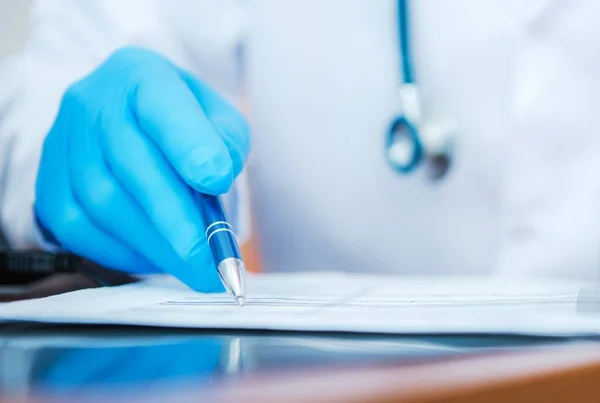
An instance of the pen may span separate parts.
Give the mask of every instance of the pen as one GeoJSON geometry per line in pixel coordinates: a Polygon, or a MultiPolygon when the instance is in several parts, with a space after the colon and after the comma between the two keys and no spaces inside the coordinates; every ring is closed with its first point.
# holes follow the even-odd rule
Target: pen
{"type": "Polygon", "coordinates": [[[218,274],[225,288],[235,299],[239,306],[243,306],[245,299],[245,281],[246,279],[245,268],[233,229],[229,223],[220,197],[198,193],[201,203],[201,208],[206,226],[206,238],[211,249],[218,274]]]}

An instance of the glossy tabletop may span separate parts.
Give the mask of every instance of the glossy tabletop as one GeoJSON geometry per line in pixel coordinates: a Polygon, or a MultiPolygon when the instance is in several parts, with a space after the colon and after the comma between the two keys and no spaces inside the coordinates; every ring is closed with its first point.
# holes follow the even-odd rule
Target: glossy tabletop
{"type": "MultiPolygon", "coordinates": [[[[4,399],[48,399],[52,401],[77,400],[110,395],[128,399],[153,391],[150,395],[186,396],[185,391],[193,390],[194,401],[214,401],[216,391],[233,391],[268,383],[279,378],[282,384],[303,380],[309,382],[301,388],[304,393],[315,381],[326,382],[327,377],[333,377],[331,382],[347,373],[350,380],[359,370],[372,374],[382,370],[419,368],[472,358],[494,357],[573,345],[573,341],[564,339],[513,337],[425,336],[420,337],[344,334],[193,331],[118,327],[80,327],[17,325],[4,325],[0,339],[0,390],[4,399]]],[[[297,394],[290,385],[290,398],[297,394]]],[[[258,401],[248,394],[246,401],[258,401]]]]}

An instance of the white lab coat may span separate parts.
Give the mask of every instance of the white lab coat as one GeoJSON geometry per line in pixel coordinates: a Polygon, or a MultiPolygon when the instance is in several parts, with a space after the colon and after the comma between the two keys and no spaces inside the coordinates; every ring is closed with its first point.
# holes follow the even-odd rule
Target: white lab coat
{"type": "Polygon", "coordinates": [[[392,116],[398,112],[399,57],[397,48],[395,0],[250,0],[243,2],[216,0],[37,0],[32,35],[24,51],[3,69],[0,90],[1,214],[3,229],[12,243],[19,246],[35,244],[30,208],[41,141],[52,121],[62,92],[68,83],[87,72],[113,49],[132,42],[156,49],[215,85],[225,95],[233,98],[242,91],[249,105],[253,135],[253,153],[249,167],[256,218],[267,270],[313,269],[373,270],[425,275],[449,274],[598,277],[600,254],[600,137],[597,122],[600,112],[600,2],[593,0],[438,0],[410,1],[415,73],[427,103],[453,117],[459,131],[454,168],[444,182],[433,186],[420,175],[400,177],[384,161],[383,136],[392,116]]]}

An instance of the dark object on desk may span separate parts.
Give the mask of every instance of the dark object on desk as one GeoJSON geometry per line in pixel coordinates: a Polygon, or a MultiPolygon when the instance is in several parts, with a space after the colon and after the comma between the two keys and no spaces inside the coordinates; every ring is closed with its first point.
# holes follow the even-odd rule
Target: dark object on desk
{"type": "Polygon", "coordinates": [[[0,285],[26,285],[56,273],[73,273],[78,272],[81,264],[81,259],[74,255],[68,254],[56,254],[39,251],[24,251],[0,250],[0,285]]]}
{"type": "Polygon", "coordinates": [[[42,251],[21,251],[5,249],[0,251],[0,300],[6,301],[8,300],[38,298],[80,289],[128,284],[137,281],[136,278],[124,273],[104,268],[78,256],[67,253],[60,253],[56,254],[42,251]]]}

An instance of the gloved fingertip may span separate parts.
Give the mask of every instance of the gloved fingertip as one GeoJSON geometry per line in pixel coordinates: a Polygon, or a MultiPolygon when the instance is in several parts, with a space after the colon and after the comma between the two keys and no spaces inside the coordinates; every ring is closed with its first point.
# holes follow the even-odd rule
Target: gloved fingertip
{"type": "Polygon", "coordinates": [[[191,153],[186,166],[185,181],[193,188],[201,192],[216,195],[226,193],[232,185],[234,174],[234,167],[231,158],[227,152],[220,150],[213,152],[209,152],[205,150],[201,150],[191,153]]]}
{"type": "Polygon", "coordinates": [[[192,289],[197,292],[206,293],[220,293],[226,291],[220,280],[215,267],[212,265],[208,267],[194,268],[195,272],[191,274],[185,283],[192,289]]]}
{"type": "Polygon", "coordinates": [[[223,176],[219,177],[215,176],[211,178],[207,178],[204,180],[195,189],[202,193],[213,195],[221,195],[227,193],[230,189],[233,183],[233,173],[234,175],[233,168],[228,176],[223,176]]]}
{"type": "Polygon", "coordinates": [[[213,258],[212,253],[205,239],[196,242],[189,252],[182,256],[187,267],[181,280],[194,290],[198,292],[207,293],[215,293],[225,291],[218,274],[213,258]]]}
{"type": "Polygon", "coordinates": [[[195,291],[203,293],[220,293],[225,292],[225,288],[221,282],[218,278],[212,279],[212,275],[211,277],[212,280],[202,282],[196,286],[192,287],[195,291]]]}

